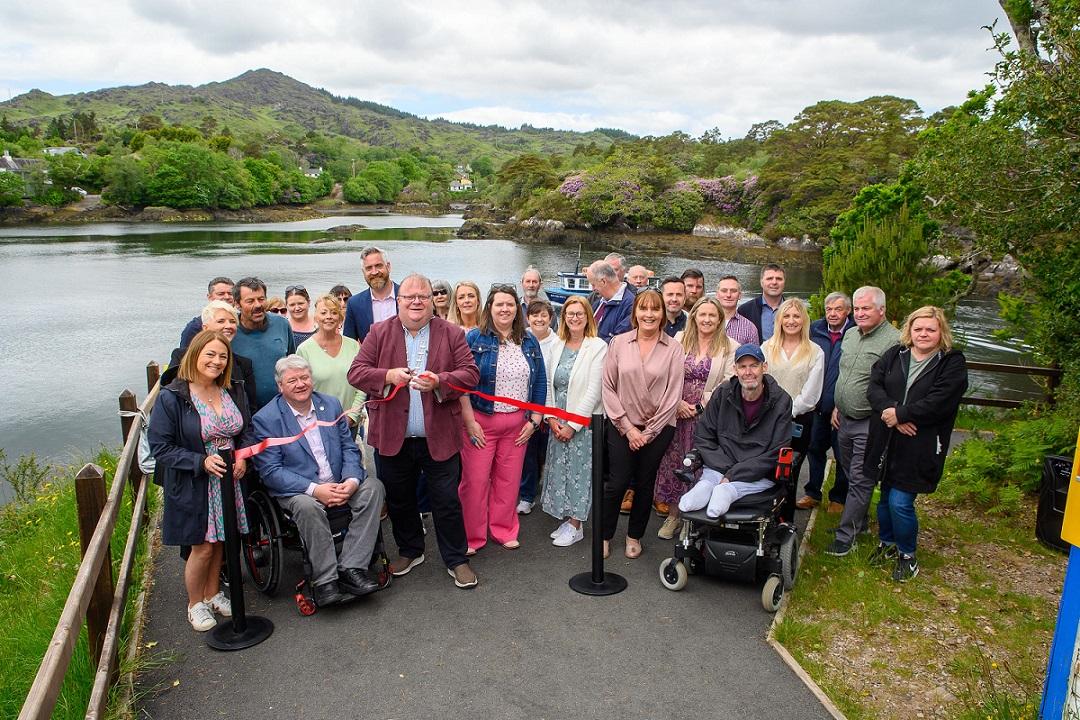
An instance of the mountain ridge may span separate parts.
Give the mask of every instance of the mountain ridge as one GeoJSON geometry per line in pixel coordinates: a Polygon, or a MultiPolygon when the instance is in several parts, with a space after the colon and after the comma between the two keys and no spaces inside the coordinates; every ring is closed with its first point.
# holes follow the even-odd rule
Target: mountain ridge
{"type": "Polygon", "coordinates": [[[223,81],[214,81],[195,86],[152,82],[55,96],[37,88],[0,103],[0,116],[6,116],[9,122],[44,128],[52,118],[77,112],[94,112],[98,122],[105,125],[134,125],[142,115],[157,115],[170,124],[197,126],[210,116],[218,128],[227,128],[238,137],[278,133],[298,138],[310,131],[346,136],[372,146],[385,146],[400,149],[427,147],[464,158],[481,152],[500,160],[523,152],[558,153],[572,152],[577,145],[595,144],[606,148],[615,138],[598,129],[586,133],[524,126],[515,129],[453,122],[442,118],[428,119],[388,106],[352,97],[337,96],[324,89],[313,87],[273,69],[257,68],[223,81]]]}

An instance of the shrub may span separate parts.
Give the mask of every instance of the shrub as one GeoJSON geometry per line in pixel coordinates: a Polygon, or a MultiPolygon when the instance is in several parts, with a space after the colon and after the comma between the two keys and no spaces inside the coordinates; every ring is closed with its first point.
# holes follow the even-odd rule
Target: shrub
{"type": "Polygon", "coordinates": [[[1072,455],[1076,437],[1076,421],[1067,412],[1059,411],[1030,417],[1002,426],[991,440],[973,437],[955,448],[947,460],[939,492],[946,501],[956,504],[974,504],[992,513],[1003,515],[1015,515],[1022,510],[1021,500],[1024,494],[1036,491],[1041,483],[1043,460],[1046,455],[1072,455]]]}

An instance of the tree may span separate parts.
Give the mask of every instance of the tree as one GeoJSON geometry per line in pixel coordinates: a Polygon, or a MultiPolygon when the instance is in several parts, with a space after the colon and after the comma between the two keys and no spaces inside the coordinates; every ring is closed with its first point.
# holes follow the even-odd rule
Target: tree
{"type": "Polygon", "coordinates": [[[536,190],[553,189],[558,185],[559,181],[550,163],[547,159],[535,154],[525,154],[507,161],[497,173],[497,198],[500,204],[515,210],[536,190]]]}
{"type": "Polygon", "coordinates": [[[470,162],[474,174],[481,178],[491,178],[495,173],[493,161],[487,155],[477,157],[470,162]]]}
{"type": "Polygon", "coordinates": [[[7,172],[0,172],[0,206],[13,206],[22,204],[24,189],[24,182],[21,177],[13,173],[7,172]]]}
{"type": "Polygon", "coordinates": [[[760,194],[754,223],[770,234],[809,234],[816,237],[824,237],[838,214],[848,206],[856,192],[865,185],[896,179],[904,161],[916,151],[916,133],[922,126],[921,111],[915,101],[889,96],[879,96],[852,103],[833,100],[820,102],[805,109],[785,128],[772,131],[763,146],[769,157],[759,175],[760,194]]]}
{"type": "Polygon", "coordinates": [[[834,244],[823,258],[822,296],[835,290],[850,294],[861,285],[875,285],[886,293],[888,318],[898,324],[913,310],[924,305],[935,305],[951,310],[969,281],[958,272],[940,278],[936,270],[925,262],[928,250],[924,219],[912,217],[906,205],[897,211],[880,218],[864,216],[861,226],[850,240],[845,238],[834,244]]]}
{"type": "Polygon", "coordinates": [[[1001,58],[992,75],[994,83],[973,94],[945,123],[924,133],[913,171],[933,203],[932,213],[941,219],[976,230],[979,247],[995,253],[1010,252],[1028,272],[1023,296],[1002,298],[1004,315],[1015,333],[1032,344],[1038,361],[1058,364],[1066,371],[1059,406],[1075,406],[1080,393],[1080,164],[1077,160],[1077,139],[1080,135],[1080,10],[1075,2],[1008,0],[1001,3],[1018,35],[1019,47],[1014,49],[1007,33],[995,33],[994,41],[1001,58]]]}

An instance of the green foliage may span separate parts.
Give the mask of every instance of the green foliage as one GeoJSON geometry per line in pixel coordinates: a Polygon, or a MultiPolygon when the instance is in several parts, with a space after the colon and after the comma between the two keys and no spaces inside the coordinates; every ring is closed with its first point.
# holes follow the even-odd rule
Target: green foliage
{"type": "Polygon", "coordinates": [[[954,449],[948,457],[938,493],[948,501],[958,505],[975,504],[993,513],[1001,515],[1017,515],[1023,511],[1022,496],[1038,489],[1041,478],[1043,459],[1048,454],[1071,455],[1075,443],[1077,426],[1075,418],[1064,412],[1047,412],[1001,426],[991,439],[972,437],[954,449]]]}
{"type": "Polygon", "coordinates": [[[0,448],[0,481],[4,481],[12,487],[17,502],[28,503],[36,499],[40,493],[47,480],[54,470],[50,465],[40,463],[34,454],[23,456],[18,459],[14,465],[8,462],[5,451],[0,448]]]}
{"type": "Polygon", "coordinates": [[[942,276],[924,262],[928,251],[925,216],[912,218],[908,206],[902,205],[899,210],[877,219],[864,211],[861,226],[849,240],[843,236],[852,230],[852,217],[847,218],[839,236],[823,259],[822,297],[835,290],[850,294],[861,285],[875,285],[886,293],[888,319],[899,323],[913,310],[924,305],[936,305],[950,310],[969,283],[969,278],[957,272],[942,276]]]}
{"type": "Polygon", "coordinates": [[[1027,271],[1023,295],[1014,300],[1006,299],[1002,307],[1012,329],[1032,346],[1039,362],[1059,364],[1066,372],[1061,396],[1065,405],[1080,399],[1080,286],[1075,279],[1080,266],[1080,175],[1076,141],[1080,128],[1080,12],[1075,2],[1049,3],[1037,22],[1024,2],[1007,3],[1011,23],[1036,37],[1043,56],[1013,48],[1006,33],[993,36],[1001,57],[993,74],[994,83],[973,94],[942,124],[923,133],[913,169],[914,176],[934,199],[934,216],[976,231],[978,247],[992,253],[1010,252],[1027,271]]]}
{"type": "Polygon", "coordinates": [[[688,232],[692,230],[703,213],[705,205],[703,198],[698,192],[691,190],[681,190],[671,189],[660,195],[655,204],[653,212],[653,222],[658,228],[682,232],[688,232]]]}
{"type": "Polygon", "coordinates": [[[354,203],[358,203],[373,204],[378,202],[379,198],[379,191],[378,187],[364,177],[358,176],[346,181],[343,185],[343,196],[346,201],[354,203]]]}
{"type": "Polygon", "coordinates": [[[549,160],[534,154],[526,154],[510,160],[501,167],[497,174],[496,199],[502,206],[517,210],[536,190],[553,189],[558,183],[558,179],[549,160]]]}
{"type": "Polygon", "coordinates": [[[377,189],[377,201],[386,203],[393,202],[406,185],[406,178],[399,164],[388,160],[380,160],[369,163],[357,177],[366,181],[377,189]]]}
{"type": "Polygon", "coordinates": [[[22,201],[25,184],[21,177],[13,173],[5,172],[0,174],[0,207],[9,206],[21,205],[22,201]]]}
{"type": "Polygon", "coordinates": [[[888,181],[897,177],[904,160],[914,155],[916,133],[922,126],[921,111],[915,101],[889,96],[876,96],[859,102],[823,101],[805,109],[786,128],[770,130],[762,146],[769,156],[759,175],[759,198],[753,219],[755,225],[770,235],[807,233],[815,237],[824,237],[836,218],[850,203],[856,192],[866,185],[888,181]]]}
{"type": "Polygon", "coordinates": [[[116,205],[140,207],[147,205],[147,174],[145,165],[133,156],[127,155],[111,160],[105,172],[105,180],[106,186],[102,196],[105,202],[116,205]]]}

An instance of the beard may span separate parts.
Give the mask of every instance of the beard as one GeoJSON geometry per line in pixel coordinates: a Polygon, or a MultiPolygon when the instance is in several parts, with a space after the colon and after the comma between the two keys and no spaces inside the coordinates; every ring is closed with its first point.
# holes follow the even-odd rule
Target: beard
{"type": "Polygon", "coordinates": [[[389,274],[384,272],[370,276],[365,278],[368,286],[374,290],[381,290],[386,286],[389,281],[389,274]]]}

